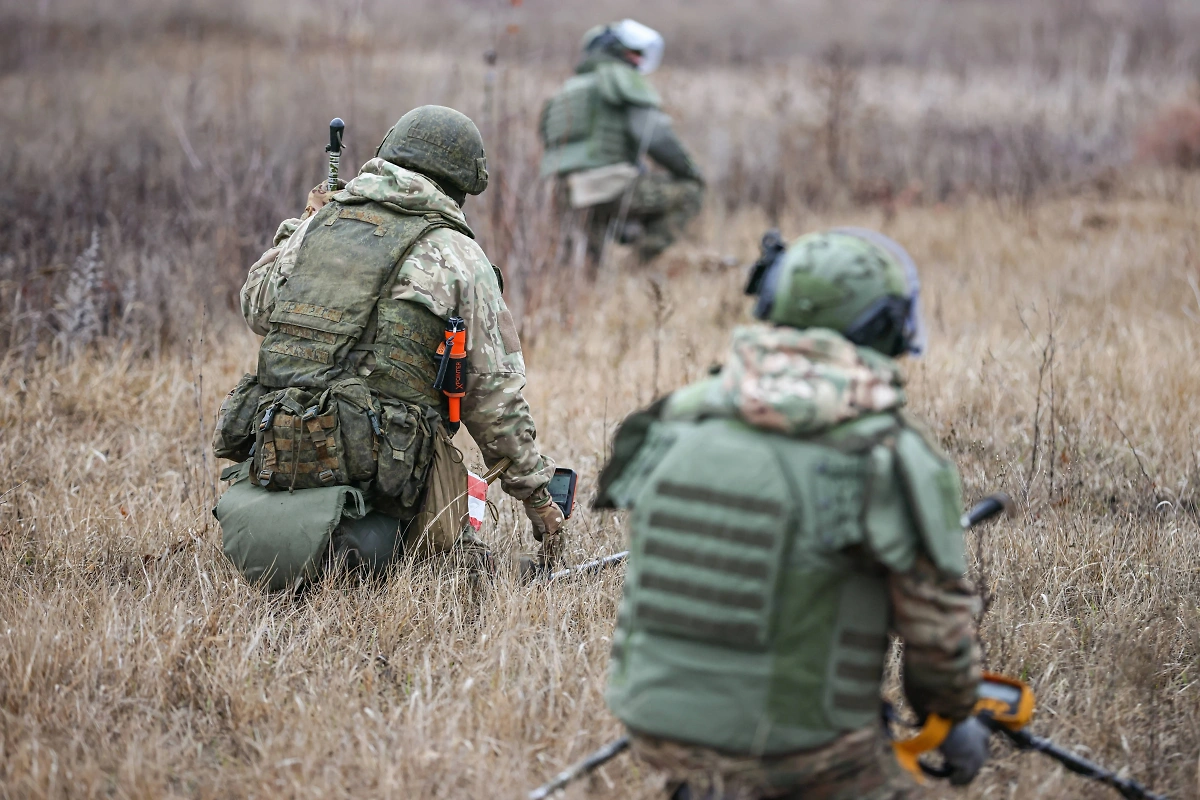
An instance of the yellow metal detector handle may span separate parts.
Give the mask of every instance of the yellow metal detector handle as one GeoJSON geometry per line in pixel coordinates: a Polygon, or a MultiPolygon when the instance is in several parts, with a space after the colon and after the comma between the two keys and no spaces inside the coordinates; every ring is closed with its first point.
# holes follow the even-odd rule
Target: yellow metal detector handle
{"type": "MultiPolygon", "coordinates": [[[[985,672],[980,683],[977,700],[972,712],[974,716],[985,715],[1012,731],[1020,730],[1032,720],[1035,704],[1034,693],[1028,685],[1019,680],[998,674],[985,672]]],[[[920,765],[920,756],[939,747],[949,734],[953,725],[949,720],[937,715],[929,715],[916,735],[907,739],[893,741],[893,750],[898,763],[915,777],[918,783],[925,784],[926,777],[920,765]]]]}
{"type": "Polygon", "coordinates": [[[953,726],[949,720],[937,715],[929,715],[916,735],[908,739],[893,741],[892,745],[897,762],[921,784],[927,782],[919,764],[920,756],[937,748],[945,740],[953,726]]]}

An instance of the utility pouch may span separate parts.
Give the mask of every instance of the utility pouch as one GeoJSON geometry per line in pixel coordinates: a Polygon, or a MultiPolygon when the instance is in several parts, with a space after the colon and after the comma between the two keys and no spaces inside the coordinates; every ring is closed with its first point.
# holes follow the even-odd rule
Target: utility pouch
{"type": "Polygon", "coordinates": [[[247,373],[243,376],[223,401],[218,415],[213,437],[213,448],[216,456],[242,462],[248,457],[255,440],[255,412],[265,389],[259,383],[256,375],[247,373]]]}
{"type": "Polygon", "coordinates": [[[318,488],[349,484],[341,441],[336,401],[328,390],[318,395],[298,386],[262,396],[256,413],[258,418],[252,478],[256,484],[270,490],[318,488]]]}
{"type": "Polygon", "coordinates": [[[375,478],[377,461],[380,453],[380,443],[383,435],[381,410],[364,380],[352,378],[334,384],[330,387],[331,405],[336,405],[336,411],[345,471],[350,481],[359,482],[369,481],[375,478]]]}
{"type": "Polygon", "coordinates": [[[375,488],[375,492],[393,499],[404,509],[414,509],[425,486],[425,480],[433,454],[433,431],[438,422],[437,412],[431,409],[426,411],[417,406],[393,400],[381,400],[383,437],[380,442],[375,488]]]}
{"type": "Polygon", "coordinates": [[[405,550],[412,553],[418,558],[449,552],[463,535],[465,529],[469,528],[468,473],[462,453],[454,445],[443,426],[435,426],[432,438],[432,465],[429,471],[426,490],[419,512],[409,525],[405,537],[405,550]]]}

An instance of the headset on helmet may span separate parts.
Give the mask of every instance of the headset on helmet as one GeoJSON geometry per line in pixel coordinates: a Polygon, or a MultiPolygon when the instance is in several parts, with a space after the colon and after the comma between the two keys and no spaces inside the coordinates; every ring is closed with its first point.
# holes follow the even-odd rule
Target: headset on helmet
{"type": "Polygon", "coordinates": [[[797,265],[794,258],[789,258],[792,248],[784,244],[777,229],[763,235],[760,257],[751,268],[745,293],[757,296],[753,315],[761,320],[802,327],[812,324],[825,324],[836,328],[852,342],[878,350],[889,356],[897,356],[905,353],[920,355],[925,349],[925,335],[919,304],[919,281],[912,257],[895,241],[877,232],[866,229],[848,227],[803,237],[792,244],[794,248],[819,241],[827,248],[837,247],[837,237],[850,237],[873,250],[872,262],[902,273],[902,281],[893,276],[889,289],[884,288],[885,282],[868,282],[865,288],[872,294],[863,306],[861,294],[856,299],[849,288],[839,288],[827,280],[817,278],[813,283],[826,297],[792,297],[792,308],[817,309],[823,300],[831,306],[840,305],[844,315],[846,306],[857,310],[852,316],[846,315],[832,323],[814,310],[812,319],[803,313],[798,317],[789,316],[789,310],[776,308],[781,285],[786,283],[789,291],[795,293],[797,265]]]}

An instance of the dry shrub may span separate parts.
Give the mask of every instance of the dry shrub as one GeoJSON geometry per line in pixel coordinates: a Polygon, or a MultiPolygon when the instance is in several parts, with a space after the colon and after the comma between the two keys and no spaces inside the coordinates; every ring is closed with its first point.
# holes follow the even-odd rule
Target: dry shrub
{"type": "Polygon", "coordinates": [[[1139,159],[1165,167],[1190,170],[1200,168],[1200,104],[1189,101],[1171,105],[1162,109],[1137,132],[1136,148],[1139,159]]]}

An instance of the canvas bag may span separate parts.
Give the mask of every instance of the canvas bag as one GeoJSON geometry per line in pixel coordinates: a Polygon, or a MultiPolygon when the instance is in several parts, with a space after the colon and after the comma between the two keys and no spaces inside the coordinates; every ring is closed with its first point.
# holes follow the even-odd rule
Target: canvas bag
{"type": "Polygon", "coordinates": [[[475,537],[470,525],[468,493],[468,472],[462,452],[454,445],[445,428],[438,424],[433,435],[433,457],[426,484],[426,492],[420,511],[408,526],[405,537],[405,550],[418,559],[448,552],[466,535],[475,537]]]}
{"type": "Polygon", "coordinates": [[[351,486],[330,486],[290,492],[269,491],[249,481],[250,461],[226,469],[221,479],[235,481],[218,501],[213,513],[221,525],[223,550],[249,583],[264,584],[270,590],[295,588],[304,582],[314,580],[322,569],[332,533],[342,519],[360,520],[367,516],[369,507],[361,491],[351,486]]]}

